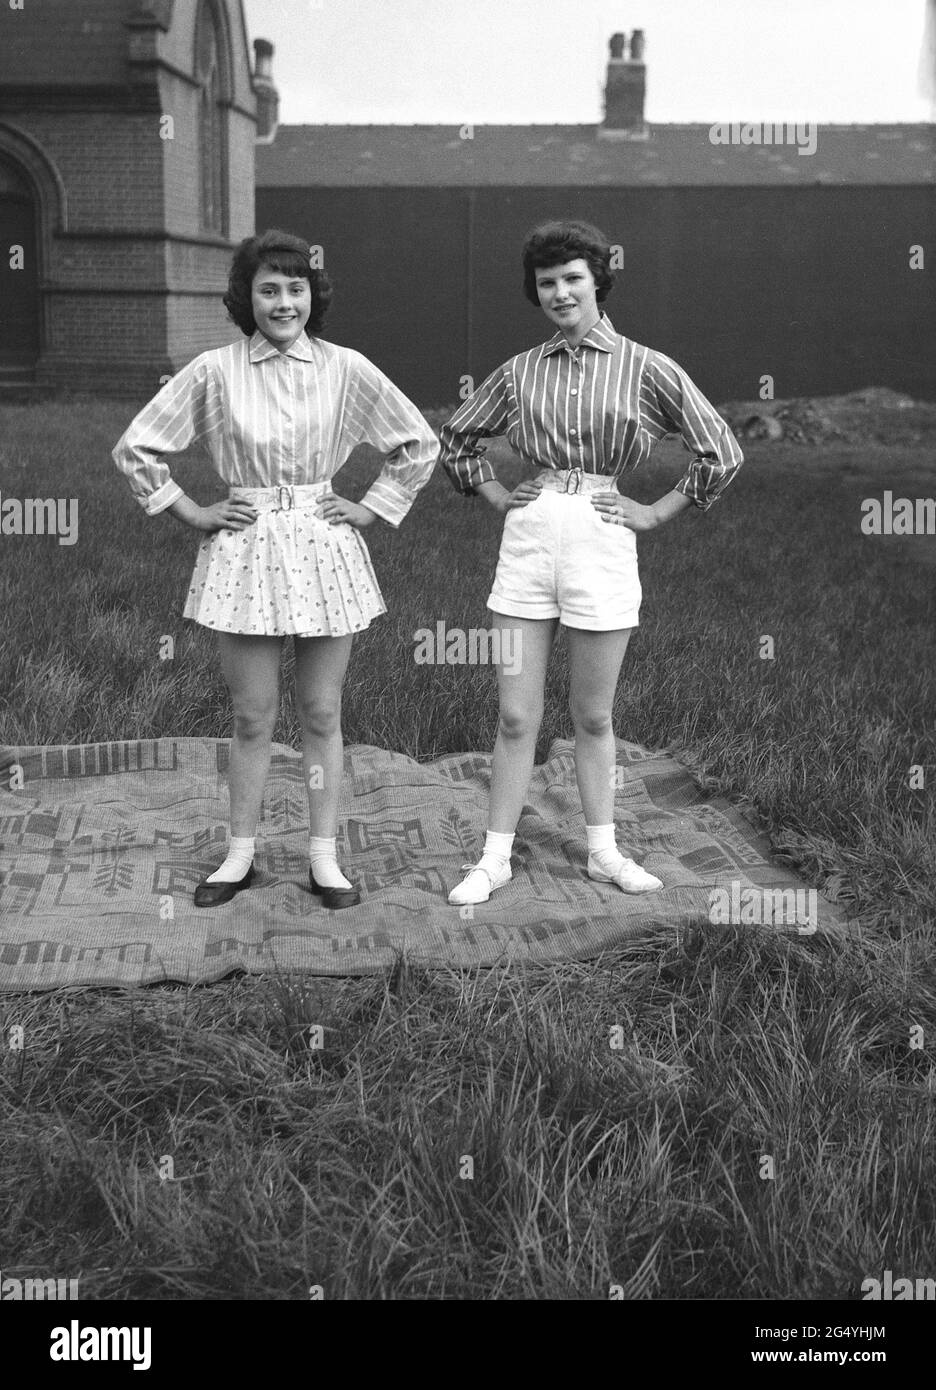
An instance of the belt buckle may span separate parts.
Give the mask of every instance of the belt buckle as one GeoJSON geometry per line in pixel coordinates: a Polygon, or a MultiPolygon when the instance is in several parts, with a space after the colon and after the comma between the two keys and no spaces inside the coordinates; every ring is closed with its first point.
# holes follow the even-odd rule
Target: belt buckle
{"type": "Polygon", "coordinates": [[[569,485],[574,474],[576,484],[575,488],[571,490],[573,495],[578,493],[583,482],[582,470],[577,467],[570,470],[567,478],[565,491],[569,494],[570,490],[569,485]]]}
{"type": "Polygon", "coordinates": [[[289,510],[293,508],[294,504],[294,499],[291,485],[278,485],[278,510],[289,510]],[[283,506],[283,495],[284,491],[288,500],[289,506],[283,506]]]}

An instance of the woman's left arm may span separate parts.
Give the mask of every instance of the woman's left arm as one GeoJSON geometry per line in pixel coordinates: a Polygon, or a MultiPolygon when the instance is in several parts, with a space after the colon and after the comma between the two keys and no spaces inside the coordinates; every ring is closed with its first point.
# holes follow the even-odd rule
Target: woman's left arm
{"type": "Polygon", "coordinates": [[[322,502],[320,513],[328,521],[347,521],[362,528],[379,517],[396,529],[408,513],[418,493],[430,479],[438,454],[438,439],[413,403],[376,367],[360,354],[354,354],[344,404],[343,447],[367,442],[387,456],[380,473],[358,504],[333,494],[322,502]]]}
{"type": "Polygon", "coordinates": [[[742,451],[725,421],[677,364],[660,352],[651,352],[645,365],[641,397],[659,437],[668,432],[678,432],[693,457],[683,477],[672,490],[652,504],[643,504],[613,493],[594,494],[591,500],[605,521],[626,526],[635,531],[647,531],[665,523],[692,505],[704,512],[712,506],[735,476],[743,461],[742,451]]]}
{"type": "Polygon", "coordinates": [[[654,396],[657,409],[670,429],[678,431],[692,458],[683,477],[672,491],[653,505],[657,525],[665,521],[689,504],[704,512],[709,510],[735,477],[743,462],[743,455],[738,442],[725,421],[683,370],[663,353],[653,352],[645,367],[645,379],[654,396]],[[687,503],[678,505],[674,500],[677,495],[685,498],[687,503]]]}

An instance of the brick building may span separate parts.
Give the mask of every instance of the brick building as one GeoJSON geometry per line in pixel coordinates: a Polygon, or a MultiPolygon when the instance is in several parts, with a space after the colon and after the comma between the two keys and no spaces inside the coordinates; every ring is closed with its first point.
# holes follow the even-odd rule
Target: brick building
{"type": "Polygon", "coordinates": [[[503,359],[543,339],[550,327],[521,294],[519,252],[524,234],[539,219],[573,215],[597,223],[621,249],[621,270],[607,309],[618,331],[674,356],[715,400],[757,397],[761,375],[773,375],[777,397],[838,392],[879,384],[936,400],[936,282],[931,269],[912,269],[912,246],[927,246],[936,208],[936,143],[932,124],[820,126],[812,139],[792,126],[744,125],[715,132],[704,124],[648,124],[643,116],[647,74],[641,33],[611,39],[603,120],[597,124],[512,126],[282,125],[272,142],[257,146],[257,226],[293,229],[321,246],[336,288],[327,335],[362,350],[423,405],[453,403],[465,374],[478,381],[503,359]]]}
{"type": "Polygon", "coordinates": [[[258,105],[270,104],[270,84],[252,73],[242,0],[27,0],[20,9],[0,6],[0,373],[0,380],[149,395],[163,374],[173,372],[203,350],[236,336],[220,302],[233,245],[254,230],[254,158],[258,105]]]}

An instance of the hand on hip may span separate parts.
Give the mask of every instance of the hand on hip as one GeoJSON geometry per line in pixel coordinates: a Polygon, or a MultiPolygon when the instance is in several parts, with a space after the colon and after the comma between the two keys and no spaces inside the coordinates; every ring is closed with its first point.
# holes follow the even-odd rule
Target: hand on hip
{"type": "Polygon", "coordinates": [[[637,502],[614,491],[604,493],[591,494],[590,500],[604,522],[626,527],[636,532],[653,529],[656,525],[656,517],[652,507],[637,502]]]}

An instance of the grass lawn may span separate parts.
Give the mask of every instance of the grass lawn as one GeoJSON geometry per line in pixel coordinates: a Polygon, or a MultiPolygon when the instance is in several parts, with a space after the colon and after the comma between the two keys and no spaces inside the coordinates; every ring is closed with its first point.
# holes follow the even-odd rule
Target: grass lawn
{"type": "MultiPolygon", "coordinates": [[[[0,1262],[5,1274],[81,1276],[81,1297],[306,1298],[310,1284],[337,1298],[606,1298],[611,1284],[638,1298],[854,1297],[864,1276],[932,1274],[936,850],[932,785],[936,776],[936,539],[862,536],[862,497],[933,495],[929,449],[750,445],[740,477],[706,517],[691,512],[639,540],[644,602],[615,702],[618,735],[680,752],[706,788],[745,802],[801,877],[840,900],[868,929],[849,945],[714,928],[687,955],[666,938],[624,944],[613,961],[463,974],[402,969],[384,980],[243,979],[208,988],[0,997],[0,1027],[25,1026],[26,1050],[0,1053],[0,1262]],[[324,1048],[310,1047],[311,1024],[324,1028],[324,1048]],[[177,1181],[160,1180],[170,1157],[177,1181]]],[[[0,410],[0,490],[4,497],[78,497],[78,544],[60,547],[53,537],[0,536],[0,594],[5,658],[0,676],[0,741],[12,745],[185,735],[229,736],[227,701],[209,635],[179,617],[198,538],[170,517],[145,518],[109,456],[132,411],[125,403],[79,398],[0,410]],[[159,660],[163,636],[175,637],[175,660],[159,660]]],[[[398,533],[377,523],[366,535],[390,612],[356,640],[344,698],[345,741],[382,744],[422,759],[492,744],[497,709],[491,670],[414,664],[416,628],[484,627],[500,522],[482,501],[464,501],[437,474],[398,533]]],[[[668,442],[627,488],[640,502],[656,499],[680,477],[684,452],[668,442]]],[[[563,645],[550,676],[539,754],[570,729],[563,645]]],[[[222,492],[204,461],[194,457],[173,467],[178,482],[201,502],[222,492]]],[[[376,471],[375,455],[361,450],[339,478],[338,489],[359,497],[376,471]]],[[[287,660],[279,741],[299,747],[287,660]]],[[[497,445],[507,484],[521,468],[497,445]]]]}

